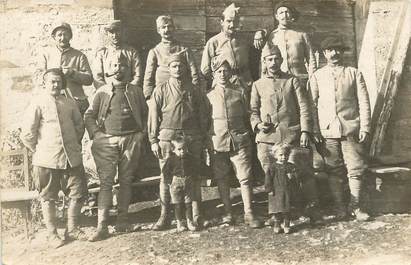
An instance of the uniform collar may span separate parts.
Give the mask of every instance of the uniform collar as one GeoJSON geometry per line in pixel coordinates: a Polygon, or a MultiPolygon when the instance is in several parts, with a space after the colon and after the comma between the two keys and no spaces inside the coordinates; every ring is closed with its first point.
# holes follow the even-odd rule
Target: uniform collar
{"type": "Polygon", "coordinates": [[[266,78],[272,79],[276,80],[275,79],[281,78],[282,74],[282,72],[280,71],[278,71],[272,75],[268,73],[268,70],[266,74],[265,73],[266,78]]]}

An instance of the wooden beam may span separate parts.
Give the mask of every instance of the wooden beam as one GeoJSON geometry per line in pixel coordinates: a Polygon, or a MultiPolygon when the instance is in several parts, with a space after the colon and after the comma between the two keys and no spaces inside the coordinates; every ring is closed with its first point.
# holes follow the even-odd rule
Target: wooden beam
{"type": "Polygon", "coordinates": [[[372,119],[373,136],[370,147],[370,154],[371,158],[375,158],[381,153],[386,131],[391,115],[404,66],[406,56],[410,41],[411,6],[409,1],[404,1],[391,48],[381,84],[377,97],[372,119]]]}

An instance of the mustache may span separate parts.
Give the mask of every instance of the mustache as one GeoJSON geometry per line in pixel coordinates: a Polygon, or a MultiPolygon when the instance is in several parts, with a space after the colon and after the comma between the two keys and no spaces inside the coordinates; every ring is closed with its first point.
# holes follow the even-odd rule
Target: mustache
{"type": "Polygon", "coordinates": [[[105,77],[108,77],[106,78],[111,77],[119,73],[121,71],[117,71],[115,72],[110,74],[106,73],[105,72],[105,77]]]}

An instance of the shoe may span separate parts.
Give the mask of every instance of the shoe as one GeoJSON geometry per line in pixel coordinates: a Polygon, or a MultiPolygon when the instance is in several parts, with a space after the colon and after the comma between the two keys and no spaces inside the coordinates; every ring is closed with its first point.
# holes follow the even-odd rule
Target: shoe
{"type": "Polygon", "coordinates": [[[291,232],[291,228],[289,227],[283,227],[284,234],[290,234],[291,232]]]}
{"type": "Polygon", "coordinates": [[[275,234],[279,234],[284,232],[284,231],[281,226],[279,222],[275,222],[273,226],[273,231],[275,234]]]}
{"type": "Polygon", "coordinates": [[[347,212],[343,211],[338,211],[335,216],[334,220],[337,221],[345,221],[349,219],[349,214],[348,216],[347,212]]]}
{"type": "Polygon", "coordinates": [[[204,228],[207,228],[211,226],[211,222],[207,220],[203,220],[203,218],[199,217],[193,219],[193,224],[200,230],[204,228]]]}
{"type": "Polygon", "coordinates": [[[171,218],[167,215],[160,215],[160,217],[156,223],[152,226],[152,230],[156,231],[160,231],[165,230],[170,228],[171,222],[171,218]]]}
{"type": "Polygon", "coordinates": [[[355,209],[357,210],[354,210],[354,213],[356,220],[361,221],[361,222],[370,220],[370,217],[368,213],[364,212],[359,209],[355,209]]]}
{"type": "Polygon", "coordinates": [[[187,227],[189,231],[198,231],[199,229],[198,227],[192,220],[188,219],[187,220],[187,227]]]}
{"type": "Polygon", "coordinates": [[[244,221],[246,225],[250,226],[250,227],[255,229],[256,228],[261,228],[263,226],[262,222],[255,217],[254,214],[245,214],[244,217],[244,221]]]}
{"type": "Polygon", "coordinates": [[[226,214],[226,215],[222,217],[222,224],[234,225],[232,224],[234,224],[234,220],[231,214],[226,214]]]}
{"type": "Polygon", "coordinates": [[[108,238],[109,236],[108,228],[106,227],[98,227],[96,232],[90,237],[89,237],[88,241],[90,242],[94,242],[103,240],[108,238]]]}
{"type": "Polygon", "coordinates": [[[84,231],[79,228],[80,227],[75,227],[75,228],[69,231],[68,230],[68,229],[65,230],[64,237],[66,241],[71,240],[87,241],[87,236],[84,231]]]}
{"type": "Polygon", "coordinates": [[[275,220],[274,216],[272,216],[264,222],[264,225],[267,226],[271,226],[271,227],[275,224],[275,220]]]}
{"type": "Polygon", "coordinates": [[[138,225],[134,225],[127,222],[123,223],[123,222],[121,223],[117,223],[114,228],[116,233],[128,233],[135,232],[141,229],[140,228],[138,225]]]}
{"type": "Polygon", "coordinates": [[[282,227],[285,234],[290,234],[291,232],[290,221],[288,220],[284,220],[283,226],[282,227]]]}
{"type": "Polygon", "coordinates": [[[64,245],[65,243],[58,235],[56,231],[55,233],[48,234],[47,241],[49,248],[53,248],[56,249],[64,245]]]}
{"type": "Polygon", "coordinates": [[[185,222],[177,220],[177,232],[180,232],[178,233],[183,232],[188,230],[186,229],[188,229],[186,224],[185,223],[185,222]]]}

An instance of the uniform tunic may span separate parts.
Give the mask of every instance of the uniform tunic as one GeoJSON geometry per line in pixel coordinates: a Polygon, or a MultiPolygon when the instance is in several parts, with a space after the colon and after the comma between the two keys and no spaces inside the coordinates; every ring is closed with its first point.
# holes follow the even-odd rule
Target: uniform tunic
{"type": "Polygon", "coordinates": [[[25,146],[34,152],[33,157],[33,165],[53,169],[66,169],[68,165],[71,167],[76,167],[82,164],[81,142],[84,132],[84,125],[82,117],[74,101],[63,96],[54,97],[47,94],[43,94],[34,98],[29,106],[26,110],[22,127],[21,138],[25,146]]]}
{"type": "Polygon", "coordinates": [[[225,32],[221,32],[208,40],[204,49],[202,57],[201,66],[201,71],[207,79],[211,80],[212,74],[211,65],[211,61],[213,57],[218,56],[224,53],[230,58],[229,63],[232,69],[233,73],[233,80],[237,78],[244,84],[248,87],[245,88],[249,90],[249,86],[251,86],[252,79],[251,74],[249,67],[249,48],[250,44],[243,40],[235,36],[229,39],[224,33],[225,32]]]}
{"type": "Polygon", "coordinates": [[[120,45],[119,47],[115,47],[110,45],[99,50],[96,55],[96,60],[94,68],[95,78],[95,86],[98,88],[106,84],[106,79],[105,75],[109,66],[109,62],[108,58],[119,52],[124,55],[128,62],[129,67],[129,71],[127,74],[129,80],[124,80],[133,85],[142,86],[142,67],[140,63],[140,57],[138,52],[133,48],[127,45],[120,45]]]}
{"type": "Polygon", "coordinates": [[[162,41],[149,51],[145,70],[143,90],[145,98],[150,98],[152,94],[155,87],[167,81],[170,77],[168,67],[168,58],[171,54],[178,53],[186,49],[188,50],[185,53],[190,75],[191,82],[195,85],[199,85],[199,74],[191,51],[177,42],[166,42],[162,41]]]}
{"type": "Polygon", "coordinates": [[[290,73],[298,77],[306,77],[308,73],[313,73],[316,68],[316,61],[311,42],[306,32],[304,32],[292,29],[282,29],[278,28],[272,31],[268,37],[268,41],[273,44],[278,46],[281,52],[283,58],[283,62],[281,66],[281,69],[283,72],[290,73]],[[306,64],[308,64],[308,68],[307,70],[306,64]]]}

